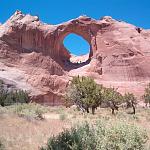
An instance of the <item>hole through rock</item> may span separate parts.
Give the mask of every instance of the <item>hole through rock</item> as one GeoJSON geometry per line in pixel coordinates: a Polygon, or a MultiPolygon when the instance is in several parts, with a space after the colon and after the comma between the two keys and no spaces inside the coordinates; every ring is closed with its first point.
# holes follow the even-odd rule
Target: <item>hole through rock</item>
{"type": "Polygon", "coordinates": [[[81,36],[74,33],[71,33],[69,34],[65,37],[63,42],[65,47],[70,53],[71,55],[70,62],[75,63],[81,63],[86,62],[89,58],[90,48],[90,44],[81,36]]]}

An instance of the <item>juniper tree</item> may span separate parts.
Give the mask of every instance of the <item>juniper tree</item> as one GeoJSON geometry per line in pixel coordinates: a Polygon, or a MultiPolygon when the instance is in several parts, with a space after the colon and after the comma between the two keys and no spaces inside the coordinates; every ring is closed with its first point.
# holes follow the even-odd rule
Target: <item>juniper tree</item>
{"type": "Polygon", "coordinates": [[[145,92],[143,96],[144,100],[146,104],[146,108],[149,103],[149,107],[150,105],[150,82],[146,88],[145,87],[145,92]]]}
{"type": "Polygon", "coordinates": [[[15,103],[25,103],[29,102],[29,96],[28,92],[27,92],[23,90],[19,90],[7,89],[9,88],[5,85],[3,84],[5,83],[0,80],[0,105],[2,106],[6,106],[11,105],[15,103]]]}
{"type": "Polygon", "coordinates": [[[127,107],[128,108],[132,107],[133,109],[133,114],[135,114],[135,107],[137,103],[137,100],[133,93],[125,93],[124,98],[125,103],[126,101],[127,107]]]}
{"type": "Polygon", "coordinates": [[[115,110],[119,111],[118,110],[119,106],[123,101],[123,98],[121,94],[114,88],[103,88],[103,95],[102,93],[103,97],[103,103],[104,103],[109,107],[111,108],[112,112],[112,114],[115,114],[115,110]]]}
{"type": "Polygon", "coordinates": [[[92,78],[88,77],[82,77],[76,76],[78,77],[73,77],[73,78],[67,89],[65,97],[66,97],[66,99],[70,101],[76,105],[81,109],[87,111],[85,112],[89,113],[89,109],[91,109],[93,114],[95,113],[95,109],[101,104],[102,98],[101,93],[102,87],[101,85],[97,85],[95,81],[92,78]]]}
{"type": "Polygon", "coordinates": [[[0,104],[1,106],[5,106],[5,100],[8,94],[8,90],[6,89],[5,88],[3,84],[2,80],[0,80],[0,104]]]}

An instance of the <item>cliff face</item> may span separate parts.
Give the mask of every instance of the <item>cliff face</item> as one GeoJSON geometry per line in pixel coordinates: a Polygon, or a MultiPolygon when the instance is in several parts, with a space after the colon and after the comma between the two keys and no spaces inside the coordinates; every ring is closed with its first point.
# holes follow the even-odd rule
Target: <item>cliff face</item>
{"type": "Polygon", "coordinates": [[[99,20],[95,20],[86,16],[80,16],[80,17],[58,25],[49,25],[41,22],[37,16],[26,15],[19,11],[16,11],[14,15],[5,23],[0,26],[0,56],[1,68],[5,68],[8,73],[10,67],[23,71],[22,78],[32,87],[31,92],[34,100],[44,103],[54,104],[58,104],[62,103],[61,99],[70,78],[75,75],[84,75],[93,77],[98,83],[102,83],[107,86],[117,86],[121,92],[129,91],[131,90],[136,93],[142,93],[145,86],[150,79],[150,73],[149,69],[150,65],[150,30],[145,30],[124,22],[115,20],[107,16],[99,20]],[[88,60],[79,64],[70,62],[72,56],[64,46],[63,43],[64,38],[71,33],[75,33],[83,37],[90,45],[90,51],[89,56],[86,56],[88,60]],[[33,92],[33,89],[38,91],[40,92],[33,92]]]}

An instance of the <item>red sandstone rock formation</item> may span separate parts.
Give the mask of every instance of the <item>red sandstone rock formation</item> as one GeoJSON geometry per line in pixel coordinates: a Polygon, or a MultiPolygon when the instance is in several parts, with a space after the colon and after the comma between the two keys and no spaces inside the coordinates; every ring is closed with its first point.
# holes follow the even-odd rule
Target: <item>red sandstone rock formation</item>
{"type": "MultiPolygon", "coordinates": [[[[16,69],[23,72],[21,76],[22,88],[25,88],[25,82],[31,86],[30,90],[34,100],[44,103],[53,104],[62,104],[62,96],[70,78],[75,75],[84,75],[93,77],[97,83],[102,83],[107,86],[112,86],[119,87],[120,92],[132,91],[138,95],[142,94],[144,87],[150,79],[150,69],[149,71],[150,63],[150,30],[145,30],[124,22],[115,20],[107,16],[99,20],[95,20],[86,16],[80,16],[80,17],[58,25],[49,25],[41,22],[37,16],[26,15],[19,11],[16,11],[14,15],[5,23],[0,26],[0,68],[5,68],[8,73],[16,69]],[[64,38],[71,33],[75,33],[81,36],[90,43],[90,52],[88,60],[79,64],[70,62],[71,55],[68,50],[64,47],[63,42],[64,38]]],[[[0,72],[0,77],[5,77],[5,73],[0,72]]],[[[18,81],[19,79],[12,78],[13,81],[18,81]]],[[[18,74],[16,70],[16,77],[18,74]]]]}

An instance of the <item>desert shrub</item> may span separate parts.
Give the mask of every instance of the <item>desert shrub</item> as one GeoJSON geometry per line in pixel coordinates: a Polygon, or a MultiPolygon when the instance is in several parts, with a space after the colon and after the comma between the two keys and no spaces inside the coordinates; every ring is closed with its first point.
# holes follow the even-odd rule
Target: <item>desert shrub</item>
{"type": "Polygon", "coordinates": [[[133,114],[135,114],[135,107],[137,103],[137,100],[133,93],[125,93],[124,97],[123,97],[125,104],[126,102],[127,108],[128,108],[132,107],[133,109],[133,114]]]}
{"type": "Polygon", "coordinates": [[[16,114],[23,117],[32,118],[39,119],[43,119],[43,114],[47,112],[46,108],[43,106],[39,104],[33,103],[30,103],[26,104],[18,104],[10,106],[9,107],[10,110],[16,114]]]}
{"type": "Polygon", "coordinates": [[[3,106],[5,105],[5,100],[8,94],[8,89],[5,89],[5,88],[2,81],[0,83],[0,105],[3,106]]]}
{"type": "Polygon", "coordinates": [[[1,140],[0,141],[0,150],[4,150],[5,149],[3,144],[1,140]]]}
{"type": "Polygon", "coordinates": [[[82,76],[83,77],[76,76],[78,77],[73,77],[73,78],[67,89],[65,97],[67,103],[68,101],[78,106],[80,109],[89,113],[89,109],[93,110],[92,111],[92,114],[94,114],[97,107],[101,106],[101,104],[105,106],[106,107],[110,107],[112,110],[112,114],[114,114],[116,109],[117,111],[119,107],[119,105],[123,103],[123,96],[114,88],[108,88],[104,87],[101,85],[96,84],[96,82],[92,79],[91,78],[82,76]]]}
{"type": "Polygon", "coordinates": [[[41,150],[94,150],[143,150],[146,142],[147,142],[148,138],[146,132],[142,129],[134,125],[125,123],[123,122],[117,122],[113,124],[112,123],[108,121],[101,120],[94,125],[90,125],[87,123],[74,127],[69,130],[66,130],[61,133],[57,136],[56,137],[52,137],[49,139],[46,147],[41,148],[41,150]]]}
{"type": "Polygon", "coordinates": [[[119,105],[123,103],[123,96],[116,90],[118,89],[112,88],[107,88],[103,87],[102,94],[102,101],[104,105],[111,108],[112,112],[113,115],[115,112],[116,109],[118,112],[119,105]]]}
{"type": "Polygon", "coordinates": [[[29,100],[29,96],[27,92],[22,90],[11,90],[6,87],[6,85],[5,87],[1,81],[0,83],[0,105],[2,106],[6,106],[11,105],[15,103],[27,103],[29,100]]]}
{"type": "Polygon", "coordinates": [[[5,105],[11,105],[15,103],[25,103],[29,102],[29,96],[27,92],[22,90],[17,90],[9,92],[4,102],[5,102],[5,105]]]}
{"type": "Polygon", "coordinates": [[[145,89],[145,92],[143,96],[146,106],[148,106],[149,105],[150,107],[150,82],[145,89]]]}
{"type": "Polygon", "coordinates": [[[67,115],[64,113],[63,113],[59,115],[60,120],[63,121],[67,118],[67,115]]]}
{"type": "Polygon", "coordinates": [[[28,91],[20,90],[15,90],[17,91],[13,91],[15,92],[13,93],[15,98],[15,102],[18,103],[27,103],[29,100],[29,96],[27,92],[28,91]]]}
{"type": "Polygon", "coordinates": [[[67,89],[65,97],[66,101],[68,101],[76,105],[82,110],[87,112],[88,113],[89,113],[89,109],[91,109],[93,114],[95,113],[95,109],[101,104],[101,92],[102,86],[96,84],[96,82],[92,79],[88,77],[82,77],[76,76],[78,77],[73,77],[73,78],[67,89]]]}
{"type": "Polygon", "coordinates": [[[0,115],[5,114],[7,112],[7,108],[5,107],[0,106],[0,115]]]}
{"type": "Polygon", "coordinates": [[[0,79],[0,85],[4,84],[4,81],[0,79]]]}

